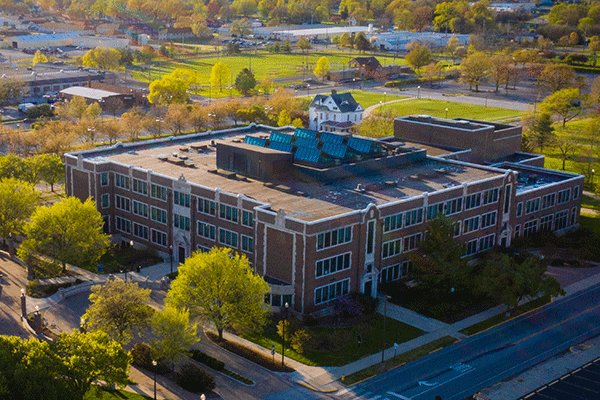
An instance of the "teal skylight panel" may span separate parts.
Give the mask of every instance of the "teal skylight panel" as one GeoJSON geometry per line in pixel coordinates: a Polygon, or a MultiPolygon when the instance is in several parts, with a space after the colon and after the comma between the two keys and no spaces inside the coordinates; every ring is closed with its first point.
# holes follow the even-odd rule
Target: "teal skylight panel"
{"type": "Polygon", "coordinates": [[[271,141],[268,147],[271,149],[287,152],[291,152],[293,147],[291,144],[279,142],[275,142],[271,141]]]}
{"type": "Polygon", "coordinates": [[[329,133],[323,132],[321,135],[320,140],[323,142],[333,143],[338,144],[342,144],[343,142],[344,137],[340,135],[337,135],[329,133]]]}
{"type": "Polygon", "coordinates": [[[370,140],[353,137],[351,137],[348,141],[348,147],[349,147],[355,150],[360,153],[366,154],[371,153],[371,150],[373,142],[370,140]]]}
{"type": "Polygon", "coordinates": [[[294,136],[303,138],[316,139],[317,135],[318,132],[313,130],[305,129],[301,128],[297,128],[295,132],[294,136]]]}
{"type": "Polygon", "coordinates": [[[296,138],[294,142],[295,145],[300,147],[304,147],[316,149],[317,148],[319,144],[318,140],[301,137],[296,137],[296,138]]]}
{"type": "Polygon", "coordinates": [[[270,141],[273,142],[291,143],[293,136],[291,135],[285,134],[278,132],[272,132],[270,136],[270,141]]]}
{"type": "Polygon", "coordinates": [[[315,149],[304,147],[298,147],[295,154],[295,159],[314,163],[318,163],[320,156],[321,151],[317,149],[315,149]]]}
{"type": "Polygon", "coordinates": [[[244,143],[262,147],[265,147],[266,143],[266,139],[256,137],[252,136],[246,136],[244,140],[244,143]]]}

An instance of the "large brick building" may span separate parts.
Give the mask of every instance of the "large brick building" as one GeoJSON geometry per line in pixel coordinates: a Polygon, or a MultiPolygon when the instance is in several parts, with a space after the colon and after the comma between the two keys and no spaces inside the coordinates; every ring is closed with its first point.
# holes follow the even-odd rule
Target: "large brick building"
{"type": "MultiPolygon", "coordinates": [[[[335,298],[352,290],[376,295],[378,284],[407,277],[411,267],[406,254],[417,248],[424,234],[427,221],[442,212],[460,223],[455,237],[467,244],[467,255],[472,255],[495,246],[509,246],[515,237],[547,229],[560,234],[577,227],[583,176],[548,170],[521,162],[504,161],[492,166],[453,160],[465,150],[412,144],[393,137],[379,140],[307,130],[253,126],[110,147],[66,155],[66,193],[81,198],[93,197],[105,221],[106,232],[111,233],[114,241],[134,241],[135,245],[154,248],[167,258],[171,250],[176,261],[182,262],[194,252],[217,246],[227,246],[247,255],[257,273],[264,277],[271,287],[268,301],[275,310],[287,301],[298,313],[326,313],[335,298]]],[[[450,122],[446,120],[430,120],[430,128],[437,129],[435,121],[442,125],[450,122]]],[[[512,159],[526,162],[532,158],[522,155],[512,159]]]]}

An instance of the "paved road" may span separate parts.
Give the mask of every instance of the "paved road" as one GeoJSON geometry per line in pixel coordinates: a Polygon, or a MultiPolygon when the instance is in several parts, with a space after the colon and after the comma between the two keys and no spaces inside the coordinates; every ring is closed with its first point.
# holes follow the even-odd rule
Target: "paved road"
{"type": "Polygon", "coordinates": [[[493,384],[523,371],[540,362],[600,333],[600,283],[569,297],[560,299],[542,308],[493,329],[470,338],[401,367],[370,379],[334,396],[339,399],[407,399],[414,400],[433,399],[438,394],[445,400],[461,400],[493,384]]]}

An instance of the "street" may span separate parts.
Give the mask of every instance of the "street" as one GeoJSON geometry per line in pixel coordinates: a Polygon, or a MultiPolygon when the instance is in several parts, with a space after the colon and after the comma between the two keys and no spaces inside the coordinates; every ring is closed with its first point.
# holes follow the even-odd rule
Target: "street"
{"type": "Polygon", "coordinates": [[[433,399],[437,394],[445,400],[461,400],[485,388],[527,369],[540,362],[600,333],[600,285],[595,285],[572,296],[561,298],[546,306],[523,316],[428,355],[418,360],[367,380],[334,397],[340,399],[368,398],[389,399],[433,399]]]}

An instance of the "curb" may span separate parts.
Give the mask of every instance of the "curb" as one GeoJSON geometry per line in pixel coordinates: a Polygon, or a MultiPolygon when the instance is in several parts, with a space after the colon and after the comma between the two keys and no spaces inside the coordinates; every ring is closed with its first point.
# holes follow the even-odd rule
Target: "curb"
{"type": "Polygon", "coordinates": [[[337,388],[325,390],[320,390],[315,388],[308,384],[304,382],[301,381],[296,383],[302,386],[315,392],[324,393],[333,393],[338,391],[338,389],[337,388]]]}

